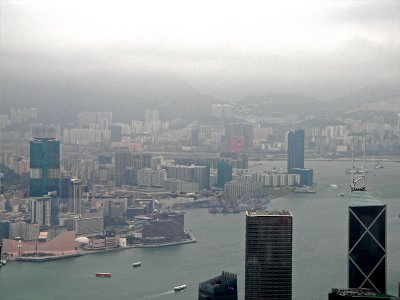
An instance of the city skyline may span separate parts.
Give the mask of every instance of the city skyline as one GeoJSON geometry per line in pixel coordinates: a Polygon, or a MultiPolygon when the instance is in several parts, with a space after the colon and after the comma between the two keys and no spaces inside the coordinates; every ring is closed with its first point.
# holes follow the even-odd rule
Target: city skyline
{"type": "Polygon", "coordinates": [[[400,2],[393,0],[314,1],[206,0],[202,2],[175,0],[124,1],[4,0],[0,2],[0,250],[0,298],[37,299],[47,297],[95,300],[118,299],[284,299],[289,300],[353,298],[399,299],[400,241],[398,237],[400,210],[398,179],[400,158],[400,2]]]}

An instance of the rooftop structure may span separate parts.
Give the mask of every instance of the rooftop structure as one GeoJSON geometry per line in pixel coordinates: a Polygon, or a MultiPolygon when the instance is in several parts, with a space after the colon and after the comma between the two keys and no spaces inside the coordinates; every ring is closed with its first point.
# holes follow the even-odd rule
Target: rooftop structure
{"type": "MultiPolygon", "coordinates": [[[[349,288],[357,289],[366,288],[378,293],[386,293],[386,266],[387,262],[386,243],[386,205],[367,192],[365,181],[365,172],[360,176],[355,177],[352,173],[351,194],[350,201],[348,211],[349,209],[348,264],[348,284],[349,288]]],[[[364,171],[365,169],[365,138],[364,140],[364,171]]]]}
{"type": "Polygon", "coordinates": [[[235,274],[223,271],[221,275],[215,277],[199,284],[199,295],[198,300],[216,300],[218,299],[223,300],[238,300],[237,291],[237,275],[235,274]]]}
{"type": "Polygon", "coordinates": [[[272,211],[246,211],[246,216],[249,217],[255,217],[272,216],[292,216],[291,212],[286,210],[274,210],[272,211]]]}

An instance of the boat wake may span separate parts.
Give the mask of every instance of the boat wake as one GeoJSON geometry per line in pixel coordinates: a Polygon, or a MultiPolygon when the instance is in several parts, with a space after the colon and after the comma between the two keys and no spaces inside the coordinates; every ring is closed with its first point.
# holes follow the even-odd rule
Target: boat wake
{"type": "Polygon", "coordinates": [[[172,290],[165,292],[149,296],[144,297],[139,299],[140,300],[144,300],[157,298],[165,295],[173,294],[175,292],[172,290]]]}

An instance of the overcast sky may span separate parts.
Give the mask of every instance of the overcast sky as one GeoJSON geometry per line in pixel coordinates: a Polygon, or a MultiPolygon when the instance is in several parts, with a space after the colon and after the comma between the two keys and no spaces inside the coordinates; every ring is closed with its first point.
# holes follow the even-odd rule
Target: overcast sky
{"type": "Polygon", "coordinates": [[[111,71],[117,78],[119,72],[172,72],[203,93],[225,100],[236,100],[251,94],[261,94],[269,92],[296,92],[328,100],[373,83],[400,83],[400,1],[252,1],[212,0],[192,1],[188,0],[134,1],[9,1],[1,0],[1,53],[2,75],[51,78],[55,73],[69,75],[111,71]]]}

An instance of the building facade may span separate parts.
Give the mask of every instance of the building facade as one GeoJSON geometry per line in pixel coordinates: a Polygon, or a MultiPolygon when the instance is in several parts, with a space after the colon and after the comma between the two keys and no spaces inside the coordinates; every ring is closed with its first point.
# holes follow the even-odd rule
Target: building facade
{"type": "Polygon", "coordinates": [[[387,262],[386,243],[386,205],[374,198],[365,191],[353,191],[351,195],[351,200],[349,208],[349,221],[348,278],[349,288],[367,288],[379,293],[386,293],[386,266],[387,262]]]}
{"type": "Polygon", "coordinates": [[[304,169],[304,143],[305,133],[303,129],[296,130],[292,130],[287,133],[288,149],[287,174],[293,174],[293,168],[304,169]]]}
{"type": "Polygon", "coordinates": [[[245,300],[272,299],[292,299],[292,214],[288,211],[260,211],[258,212],[246,211],[246,247],[245,270],[245,300]]]}
{"type": "Polygon", "coordinates": [[[83,189],[82,184],[80,179],[76,178],[72,178],[69,182],[69,212],[75,214],[79,215],[82,214],[82,208],[81,210],[82,204],[82,193],[83,189]]]}
{"type": "Polygon", "coordinates": [[[37,138],[30,141],[30,180],[29,193],[31,197],[41,197],[48,194],[48,192],[57,192],[57,195],[60,195],[60,182],[61,178],[60,169],[60,143],[58,140],[50,138],[37,138]]]}

